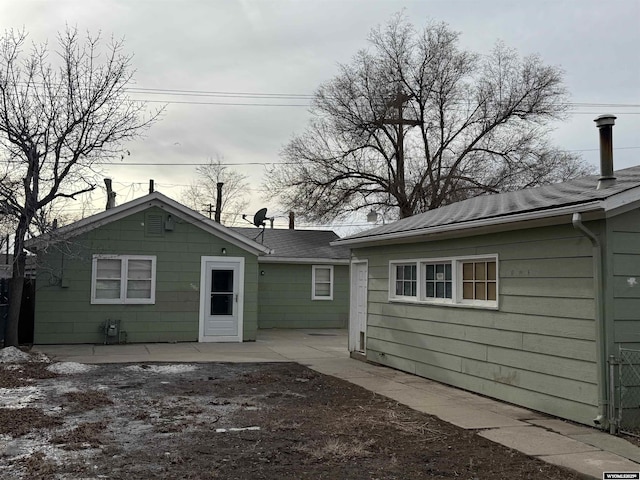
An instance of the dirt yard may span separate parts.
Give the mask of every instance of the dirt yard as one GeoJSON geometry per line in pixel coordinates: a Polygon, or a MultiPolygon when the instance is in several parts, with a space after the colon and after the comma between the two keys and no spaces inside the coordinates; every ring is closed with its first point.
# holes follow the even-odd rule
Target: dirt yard
{"type": "Polygon", "coordinates": [[[252,364],[136,364],[91,366],[72,363],[6,362],[0,364],[0,478],[9,479],[379,479],[577,479],[581,477],[493,443],[467,431],[336,378],[323,375],[294,363],[252,364]]]}

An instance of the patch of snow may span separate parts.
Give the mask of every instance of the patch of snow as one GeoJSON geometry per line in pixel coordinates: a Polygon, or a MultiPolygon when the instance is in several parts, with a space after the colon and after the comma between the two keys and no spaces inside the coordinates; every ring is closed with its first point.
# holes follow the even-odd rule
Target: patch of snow
{"type": "Polygon", "coordinates": [[[59,396],[71,392],[75,392],[79,391],[77,384],[71,381],[64,380],[60,378],[56,378],[54,383],[48,387],[55,392],[55,395],[59,396]]]}
{"type": "Polygon", "coordinates": [[[132,365],[124,368],[127,370],[134,372],[146,372],[160,374],[171,374],[184,373],[194,371],[198,368],[196,365],[188,364],[173,364],[171,365],[132,365]]]}
{"type": "Polygon", "coordinates": [[[42,388],[31,386],[26,387],[22,387],[7,389],[9,388],[0,388],[0,408],[19,409],[27,407],[30,403],[43,397],[42,388]]]}
{"type": "Polygon", "coordinates": [[[238,432],[243,431],[256,431],[260,430],[260,427],[256,426],[253,426],[249,427],[241,427],[223,428],[219,428],[215,429],[216,433],[238,432]]]}
{"type": "MultiPolygon", "coordinates": [[[[90,449],[79,451],[67,451],[59,447],[51,445],[49,436],[32,438],[28,435],[26,436],[9,440],[4,446],[5,448],[3,454],[4,458],[14,462],[20,459],[29,457],[38,452],[42,453],[46,459],[57,464],[61,464],[69,461],[88,460],[95,456],[98,450],[94,449],[90,449]]],[[[0,477],[4,478],[1,473],[0,477]]]]}
{"type": "Polygon", "coordinates": [[[83,364],[75,362],[58,362],[60,363],[55,363],[47,367],[47,371],[48,370],[54,373],[61,374],[70,374],[83,373],[87,372],[96,368],[96,365],[91,365],[83,364]]]}
{"type": "Polygon", "coordinates": [[[31,361],[31,356],[27,353],[13,346],[9,346],[2,349],[0,349],[0,363],[23,363],[31,361]]]}

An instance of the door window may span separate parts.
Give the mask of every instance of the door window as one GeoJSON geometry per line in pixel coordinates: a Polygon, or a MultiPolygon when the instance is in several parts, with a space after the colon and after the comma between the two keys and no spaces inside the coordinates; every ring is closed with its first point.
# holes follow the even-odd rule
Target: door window
{"type": "Polygon", "coordinates": [[[233,288],[234,283],[233,270],[212,270],[210,315],[233,315],[233,299],[234,295],[233,288]]]}

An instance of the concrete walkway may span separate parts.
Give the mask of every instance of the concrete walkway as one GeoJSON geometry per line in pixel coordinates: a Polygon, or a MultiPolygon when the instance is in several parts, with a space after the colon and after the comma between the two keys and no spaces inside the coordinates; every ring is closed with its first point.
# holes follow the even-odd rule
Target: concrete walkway
{"type": "Polygon", "coordinates": [[[569,468],[592,478],[603,479],[603,472],[640,472],[640,449],[625,440],[591,428],[567,422],[535,412],[477,395],[399,371],[349,358],[347,347],[347,334],[345,330],[264,330],[259,332],[257,342],[225,344],[185,343],[170,344],[68,345],[35,346],[34,350],[43,352],[56,361],[70,361],[82,363],[163,362],[297,362],[324,374],[335,376],[395,400],[416,410],[430,414],[463,428],[477,430],[479,435],[547,462],[569,468]]]}

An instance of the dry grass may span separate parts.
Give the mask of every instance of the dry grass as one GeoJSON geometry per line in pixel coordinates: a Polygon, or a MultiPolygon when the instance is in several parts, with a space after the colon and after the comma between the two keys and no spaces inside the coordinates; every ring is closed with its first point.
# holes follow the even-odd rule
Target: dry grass
{"type": "Polygon", "coordinates": [[[102,437],[107,425],[107,421],[101,421],[97,422],[89,422],[81,424],[67,432],[56,436],[51,439],[52,443],[57,444],[62,444],[64,449],[69,450],[76,450],[90,448],[99,448],[102,444],[102,437]]]}
{"type": "Polygon", "coordinates": [[[42,409],[30,407],[14,409],[4,408],[0,409],[0,434],[7,434],[14,438],[24,435],[34,430],[43,429],[50,429],[61,425],[62,421],[57,417],[46,415],[42,409]]]}
{"type": "Polygon", "coordinates": [[[28,478],[35,479],[46,479],[51,477],[57,470],[56,464],[48,460],[42,452],[34,452],[34,453],[26,457],[20,459],[15,462],[15,466],[19,469],[24,469],[24,472],[28,478]]]}
{"type": "Polygon", "coordinates": [[[53,378],[59,376],[56,374],[47,370],[48,363],[39,362],[37,363],[8,364],[0,365],[0,388],[15,388],[31,384],[36,379],[40,379],[53,378]]]}
{"type": "Polygon", "coordinates": [[[285,418],[281,418],[271,422],[271,423],[269,428],[273,431],[291,431],[299,429],[302,425],[302,423],[294,421],[289,420],[285,418]]]}
{"type": "Polygon", "coordinates": [[[72,403],[75,411],[87,411],[104,406],[113,404],[113,402],[106,393],[96,390],[87,390],[83,391],[68,392],[63,395],[67,402],[72,403]]]}
{"type": "Polygon", "coordinates": [[[309,446],[305,445],[298,446],[295,450],[305,453],[318,460],[347,460],[368,457],[373,455],[373,452],[368,449],[375,444],[374,440],[367,440],[351,439],[347,441],[336,438],[331,438],[321,443],[317,443],[309,446]]]}

